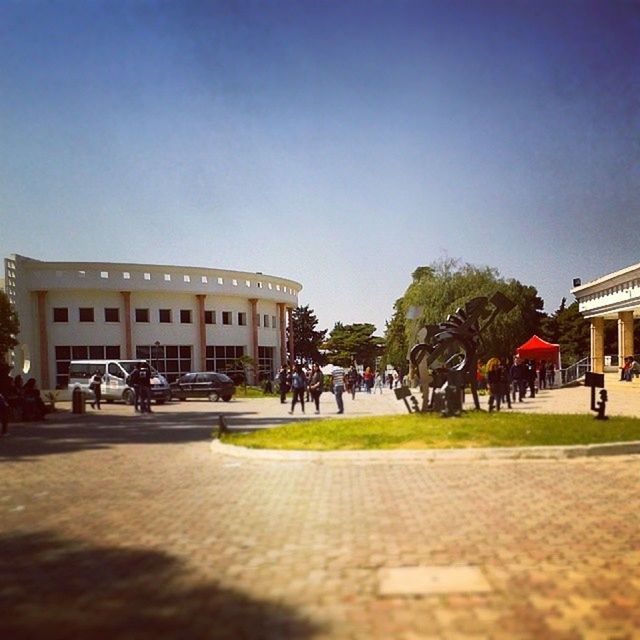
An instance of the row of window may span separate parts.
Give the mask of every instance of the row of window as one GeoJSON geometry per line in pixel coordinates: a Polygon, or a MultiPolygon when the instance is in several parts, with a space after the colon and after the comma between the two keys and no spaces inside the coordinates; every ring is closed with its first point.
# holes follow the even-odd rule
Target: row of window
{"type": "MultiPolygon", "coordinates": [[[[192,353],[194,348],[190,345],[137,345],[135,358],[147,360],[171,382],[186,373],[193,371],[192,353]]],[[[76,345],[72,346],[55,346],[56,376],[56,389],[67,388],[69,365],[71,360],[102,359],[121,359],[121,350],[119,345],[76,345]]],[[[206,370],[229,373],[233,377],[244,374],[237,361],[245,354],[245,347],[240,345],[206,346],[206,370]]],[[[271,347],[259,347],[259,378],[271,378],[274,374],[274,359],[275,349],[271,347]]]]}
{"type": "MultiPolygon", "coordinates": [[[[276,328],[276,315],[256,314],[256,326],[267,328],[276,328]]],[[[93,307],[79,307],[78,312],[78,322],[95,322],[95,311],[93,307]]],[[[57,323],[64,323],[69,322],[69,309],[65,307],[53,307],[53,321],[57,323]]],[[[120,323],[120,309],[104,307],[104,321],[111,323],[120,323]]],[[[150,323],[150,310],[146,308],[136,308],[134,316],[137,323],[150,323]]],[[[158,309],[158,323],[173,323],[173,309],[158,309]]],[[[180,309],[179,314],[179,322],[183,324],[189,324],[193,322],[191,309],[180,309]]],[[[215,310],[205,310],[205,324],[213,325],[217,324],[217,315],[215,310]]],[[[233,311],[221,311],[221,324],[226,325],[233,325],[233,311]]],[[[247,312],[237,312],[237,326],[247,326],[247,312]]]]}
{"type": "MultiPolygon", "coordinates": [[[[258,280],[253,283],[250,279],[245,279],[244,283],[247,288],[254,286],[260,289],[265,288],[292,295],[296,294],[295,290],[286,286],[258,280]]],[[[225,280],[221,277],[212,278],[202,275],[199,279],[202,284],[207,284],[215,282],[219,285],[223,285],[225,280]]],[[[164,282],[172,282],[172,274],[165,273],[161,276],[164,282]]],[[[110,271],[100,271],[100,279],[110,279],[110,271]]],[[[182,279],[184,283],[192,283],[192,275],[183,274],[182,279]]],[[[128,271],[122,271],[122,278],[130,281],[132,273],[128,271]]],[[[148,272],[143,272],[143,279],[146,281],[152,281],[152,273],[148,272]]],[[[87,270],[77,270],[78,277],[85,278],[87,274],[87,270]]],[[[235,278],[227,280],[234,286],[239,286],[239,280],[235,278]]],[[[63,277],[63,271],[56,271],[56,277],[63,277]]],[[[194,277],[195,282],[199,277],[194,277]]]]}

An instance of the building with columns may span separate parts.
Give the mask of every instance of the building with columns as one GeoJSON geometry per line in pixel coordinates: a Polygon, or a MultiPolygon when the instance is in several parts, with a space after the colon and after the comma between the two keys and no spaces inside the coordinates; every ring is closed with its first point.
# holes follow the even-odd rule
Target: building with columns
{"type": "Polygon", "coordinates": [[[19,343],[12,355],[12,375],[35,378],[42,389],[66,388],[69,362],[76,359],[147,359],[171,381],[187,371],[237,371],[237,359],[249,355],[258,365],[260,375],[273,377],[281,364],[294,357],[292,331],[286,344],[286,325],[291,326],[293,309],[297,306],[301,284],[289,279],[257,273],[207,268],[120,263],[76,262],[47,262],[13,254],[5,260],[5,291],[20,320],[19,343]]]}
{"type": "Polygon", "coordinates": [[[576,286],[570,291],[578,302],[579,310],[585,318],[589,319],[591,324],[591,369],[595,372],[603,372],[605,364],[604,341],[605,323],[615,321],[617,325],[618,363],[622,362],[625,356],[634,355],[634,318],[640,317],[640,263],[609,274],[587,283],[576,286]]]}

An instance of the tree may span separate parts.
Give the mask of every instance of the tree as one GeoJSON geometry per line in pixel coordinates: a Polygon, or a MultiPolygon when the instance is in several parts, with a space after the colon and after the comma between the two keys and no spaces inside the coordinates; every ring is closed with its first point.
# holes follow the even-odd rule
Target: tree
{"type": "Polygon", "coordinates": [[[243,379],[242,381],[245,395],[246,395],[247,383],[250,374],[255,374],[256,365],[255,361],[251,356],[247,355],[242,355],[232,362],[232,366],[237,369],[241,369],[243,373],[243,379]]]}
{"type": "MultiPolygon", "coordinates": [[[[412,273],[412,281],[402,298],[396,304],[397,314],[403,309],[405,313],[405,336],[409,345],[414,343],[417,330],[427,324],[439,324],[459,308],[464,308],[466,302],[477,296],[490,296],[498,290],[511,299],[516,305],[508,314],[500,314],[483,335],[478,354],[482,360],[492,356],[510,357],[516,347],[535,333],[539,333],[543,314],[543,302],[534,287],[524,285],[514,279],[504,280],[496,269],[488,267],[479,267],[451,259],[446,259],[424,267],[419,267],[412,273]],[[406,311],[414,306],[418,311],[416,320],[406,319],[406,311]]],[[[387,326],[387,350],[393,349],[396,354],[402,344],[399,327],[401,320],[397,317],[391,334],[387,326]]]]}
{"type": "Polygon", "coordinates": [[[566,298],[562,298],[560,306],[551,316],[547,317],[543,323],[541,336],[549,341],[560,345],[560,349],[563,365],[570,365],[589,355],[590,351],[590,323],[580,313],[577,301],[566,307],[566,298]]]}
{"type": "Polygon", "coordinates": [[[326,336],[327,330],[317,331],[316,328],[318,321],[312,309],[308,306],[298,306],[293,310],[292,317],[295,356],[307,362],[317,362],[324,365],[323,356],[319,350],[326,336]]]}
{"type": "Polygon", "coordinates": [[[402,376],[408,371],[407,360],[409,345],[407,334],[405,305],[403,299],[399,298],[394,304],[394,314],[391,320],[386,323],[385,336],[385,347],[381,365],[384,369],[388,365],[392,365],[402,376]]]}
{"type": "Polygon", "coordinates": [[[18,343],[15,337],[19,332],[19,322],[17,314],[12,308],[8,298],[5,292],[0,289],[0,390],[5,390],[10,369],[10,367],[7,361],[9,351],[15,347],[18,343]]]}
{"type": "Polygon", "coordinates": [[[382,352],[383,339],[372,334],[376,331],[375,325],[368,323],[359,323],[347,325],[337,322],[324,346],[328,351],[328,357],[331,362],[344,366],[350,366],[354,361],[365,366],[375,367],[377,358],[382,352]]]}

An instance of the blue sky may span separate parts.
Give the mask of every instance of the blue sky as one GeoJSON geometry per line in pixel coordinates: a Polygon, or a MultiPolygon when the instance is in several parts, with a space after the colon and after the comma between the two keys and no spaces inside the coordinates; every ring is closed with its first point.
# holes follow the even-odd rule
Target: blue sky
{"type": "Polygon", "coordinates": [[[551,313],[569,293],[573,276],[588,280],[640,261],[640,3],[636,1],[493,0],[200,2],[180,1],[0,1],[0,255],[16,253],[47,260],[148,262],[260,271],[299,280],[304,286],[299,302],[313,307],[324,329],[336,322],[373,322],[381,332],[416,267],[446,257],[496,267],[502,275],[536,287],[551,313]]]}

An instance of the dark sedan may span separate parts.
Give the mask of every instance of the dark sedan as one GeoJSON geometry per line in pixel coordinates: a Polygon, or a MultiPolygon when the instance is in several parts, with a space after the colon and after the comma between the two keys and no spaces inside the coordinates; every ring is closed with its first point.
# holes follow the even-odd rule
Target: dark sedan
{"type": "Polygon", "coordinates": [[[206,372],[187,373],[171,384],[171,394],[174,399],[185,400],[188,398],[207,398],[211,401],[217,401],[221,399],[226,402],[230,401],[235,392],[235,384],[228,376],[222,373],[206,372]]]}

